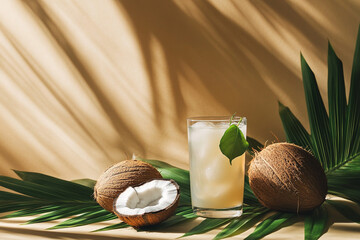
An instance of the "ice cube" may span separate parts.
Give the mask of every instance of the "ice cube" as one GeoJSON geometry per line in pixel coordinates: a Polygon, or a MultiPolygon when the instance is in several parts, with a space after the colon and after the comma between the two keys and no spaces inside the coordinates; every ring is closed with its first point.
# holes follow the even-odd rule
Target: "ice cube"
{"type": "Polygon", "coordinates": [[[215,126],[215,124],[211,122],[197,122],[193,124],[189,127],[194,128],[214,128],[215,126]]]}
{"type": "Polygon", "coordinates": [[[205,169],[205,175],[208,181],[215,182],[223,181],[223,180],[228,178],[229,171],[229,161],[225,158],[221,156],[216,158],[212,157],[213,160],[209,160],[212,162],[207,163],[207,167],[205,169]]]}

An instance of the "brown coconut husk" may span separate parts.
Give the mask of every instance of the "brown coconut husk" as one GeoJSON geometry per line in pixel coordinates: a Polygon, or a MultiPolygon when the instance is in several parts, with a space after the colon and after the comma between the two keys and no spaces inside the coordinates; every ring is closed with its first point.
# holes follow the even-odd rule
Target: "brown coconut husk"
{"type": "Polygon", "coordinates": [[[250,163],[248,173],[250,186],[261,204],[268,208],[276,210],[291,212],[304,212],[312,210],[324,202],[327,192],[327,181],[325,173],[318,160],[309,152],[294,144],[286,143],[276,143],[268,146],[256,155],[250,163]]]}
{"type": "Polygon", "coordinates": [[[146,182],[153,179],[158,179],[162,177],[158,170],[149,164],[142,161],[136,160],[125,160],[114,165],[105,171],[99,178],[94,188],[94,197],[97,202],[105,209],[113,213],[113,203],[116,198],[129,186],[133,187],[146,182]]]}

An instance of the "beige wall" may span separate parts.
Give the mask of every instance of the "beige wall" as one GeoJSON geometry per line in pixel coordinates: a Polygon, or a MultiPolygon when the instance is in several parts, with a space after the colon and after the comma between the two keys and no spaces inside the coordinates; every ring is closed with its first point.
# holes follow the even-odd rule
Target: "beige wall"
{"type": "Polygon", "coordinates": [[[307,125],[306,109],[303,94],[299,60],[301,51],[317,76],[321,93],[326,97],[327,59],[327,41],[330,40],[339,57],[343,60],[347,88],[348,84],[357,29],[360,22],[360,1],[321,1],[244,1],[136,0],[114,1],[107,0],[47,1],[28,1],[2,0],[0,11],[0,174],[11,174],[10,169],[16,169],[42,172],[70,179],[86,177],[95,178],[108,166],[135,153],[140,156],[159,159],[186,168],[188,159],[187,152],[186,117],[198,115],[230,115],[235,112],[248,118],[248,134],[262,141],[274,140],[273,134],[284,140],[277,104],[278,99],[289,106],[302,122],[307,125]]]}

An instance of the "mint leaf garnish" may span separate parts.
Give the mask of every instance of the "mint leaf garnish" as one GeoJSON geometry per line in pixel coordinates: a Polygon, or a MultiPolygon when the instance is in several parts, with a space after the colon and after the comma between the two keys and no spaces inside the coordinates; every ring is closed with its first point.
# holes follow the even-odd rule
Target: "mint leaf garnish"
{"type": "Polygon", "coordinates": [[[231,164],[232,164],[232,160],[237,157],[242,155],[247,149],[249,145],[240,129],[239,130],[238,126],[233,124],[226,130],[220,141],[219,147],[220,147],[221,152],[229,159],[230,163],[231,164]]]}

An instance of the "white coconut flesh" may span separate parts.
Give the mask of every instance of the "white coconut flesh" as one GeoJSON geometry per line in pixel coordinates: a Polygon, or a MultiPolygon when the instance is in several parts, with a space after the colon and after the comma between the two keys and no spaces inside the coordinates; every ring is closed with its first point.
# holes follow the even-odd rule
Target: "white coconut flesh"
{"type": "Polygon", "coordinates": [[[124,215],[132,216],[137,215],[141,215],[152,212],[157,212],[167,208],[168,207],[173,204],[176,199],[178,192],[177,186],[171,181],[162,179],[164,180],[153,180],[143,184],[137,187],[129,187],[123,192],[119,196],[116,200],[115,205],[115,209],[119,214],[124,215]]]}

